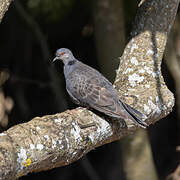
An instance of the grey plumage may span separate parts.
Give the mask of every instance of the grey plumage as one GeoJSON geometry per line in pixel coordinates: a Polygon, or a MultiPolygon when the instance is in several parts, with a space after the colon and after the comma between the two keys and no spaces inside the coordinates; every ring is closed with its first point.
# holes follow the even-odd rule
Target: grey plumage
{"type": "Polygon", "coordinates": [[[87,106],[95,109],[111,117],[125,119],[129,119],[133,121],[140,126],[144,128],[148,125],[142,120],[147,118],[146,116],[120,100],[117,91],[113,87],[111,83],[100,73],[96,70],[89,66],[79,61],[75,58],[70,50],[65,48],[61,48],[56,51],[56,56],[53,61],[58,60],[62,60],[64,64],[64,72],[66,83],[66,88],[69,94],[75,103],[83,106],[87,106]]]}

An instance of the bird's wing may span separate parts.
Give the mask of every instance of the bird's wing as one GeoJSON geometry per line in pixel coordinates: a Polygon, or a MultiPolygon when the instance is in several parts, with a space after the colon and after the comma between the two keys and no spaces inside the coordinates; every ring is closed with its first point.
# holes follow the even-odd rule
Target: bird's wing
{"type": "Polygon", "coordinates": [[[67,88],[66,89],[72,100],[75,104],[79,104],[81,103],[77,100],[79,99],[77,99],[72,95],[71,91],[67,88]]]}
{"type": "Polygon", "coordinates": [[[109,89],[102,87],[99,89],[99,93],[97,101],[90,106],[97,110],[103,112],[105,112],[104,113],[113,117],[125,119],[129,118],[128,117],[127,113],[125,109],[118,100],[118,97],[114,97],[114,95],[109,89]]]}
{"type": "Polygon", "coordinates": [[[110,89],[106,87],[107,83],[105,83],[103,78],[98,77],[93,74],[84,75],[83,73],[76,75],[75,71],[73,74],[73,81],[71,81],[72,88],[71,89],[71,96],[72,96],[77,99],[82,105],[86,105],[104,113],[110,115],[117,117],[121,117],[122,116],[120,112],[121,109],[123,111],[125,110],[122,106],[120,110],[120,106],[120,105],[116,96],[110,89]]]}
{"type": "Polygon", "coordinates": [[[86,66],[81,64],[81,65],[77,67],[72,70],[72,73],[69,73],[67,78],[66,79],[66,85],[70,95],[72,98],[78,100],[79,104],[91,107],[103,113],[112,117],[125,119],[129,119],[137,123],[142,127],[146,127],[147,125],[142,120],[143,116],[144,115],[130,106],[124,103],[120,100],[116,91],[113,87],[111,83],[97,71],[96,70],[86,66]]]}
{"type": "Polygon", "coordinates": [[[137,123],[142,127],[146,127],[147,125],[146,123],[141,120],[144,118],[144,115],[130,106],[120,100],[115,90],[113,92],[111,87],[104,80],[105,79],[100,77],[95,74],[90,74],[86,71],[86,76],[81,70],[81,75],[78,71],[77,75],[74,71],[73,76],[73,77],[71,81],[71,96],[78,100],[79,104],[91,107],[103,113],[112,117],[124,119],[129,119],[137,123]]]}

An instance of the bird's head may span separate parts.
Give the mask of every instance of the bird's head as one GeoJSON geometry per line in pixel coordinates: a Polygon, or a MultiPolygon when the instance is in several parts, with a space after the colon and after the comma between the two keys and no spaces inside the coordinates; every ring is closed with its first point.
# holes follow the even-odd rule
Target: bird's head
{"type": "Polygon", "coordinates": [[[65,48],[61,48],[56,51],[56,56],[53,60],[53,62],[57,60],[62,60],[65,65],[69,63],[71,61],[75,59],[72,53],[69,49],[65,48]]]}

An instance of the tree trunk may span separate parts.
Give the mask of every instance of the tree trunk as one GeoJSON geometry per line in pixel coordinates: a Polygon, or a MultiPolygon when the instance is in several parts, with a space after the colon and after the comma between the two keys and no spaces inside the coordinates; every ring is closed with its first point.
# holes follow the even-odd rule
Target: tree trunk
{"type": "MultiPolygon", "coordinates": [[[[101,68],[102,73],[106,75],[110,80],[114,80],[114,74],[118,64],[120,60],[113,58],[118,56],[122,51],[125,45],[125,31],[123,9],[123,5],[122,1],[118,0],[110,1],[112,0],[97,0],[95,4],[96,10],[94,14],[96,45],[97,49],[98,61],[101,68]]],[[[148,136],[146,131],[139,130],[134,134],[126,137],[122,139],[121,147],[122,151],[123,159],[123,165],[127,180],[134,180],[138,179],[145,180],[147,179],[147,173],[149,179],[157,180],[157,177],[152,156],[151,149],[148,136]],[[138,167],[136,164],[138,161],[138,167]]]]}

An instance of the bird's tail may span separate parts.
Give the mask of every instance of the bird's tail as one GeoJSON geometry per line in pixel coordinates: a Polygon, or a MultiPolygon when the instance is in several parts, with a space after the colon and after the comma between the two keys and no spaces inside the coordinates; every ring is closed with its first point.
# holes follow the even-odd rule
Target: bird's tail
{"type": "Polygon", "coordinates": [[[147,117],[146,115],[145,115],[133,108],[129,105],[121,101],[121,102],[123,106],[129,114],[131,119],[132,120],[136,123],[139,123],[137,124],[143,128],[146,128],[148,126],[146,122],[142,121],[148,118],[147,117]]]}

